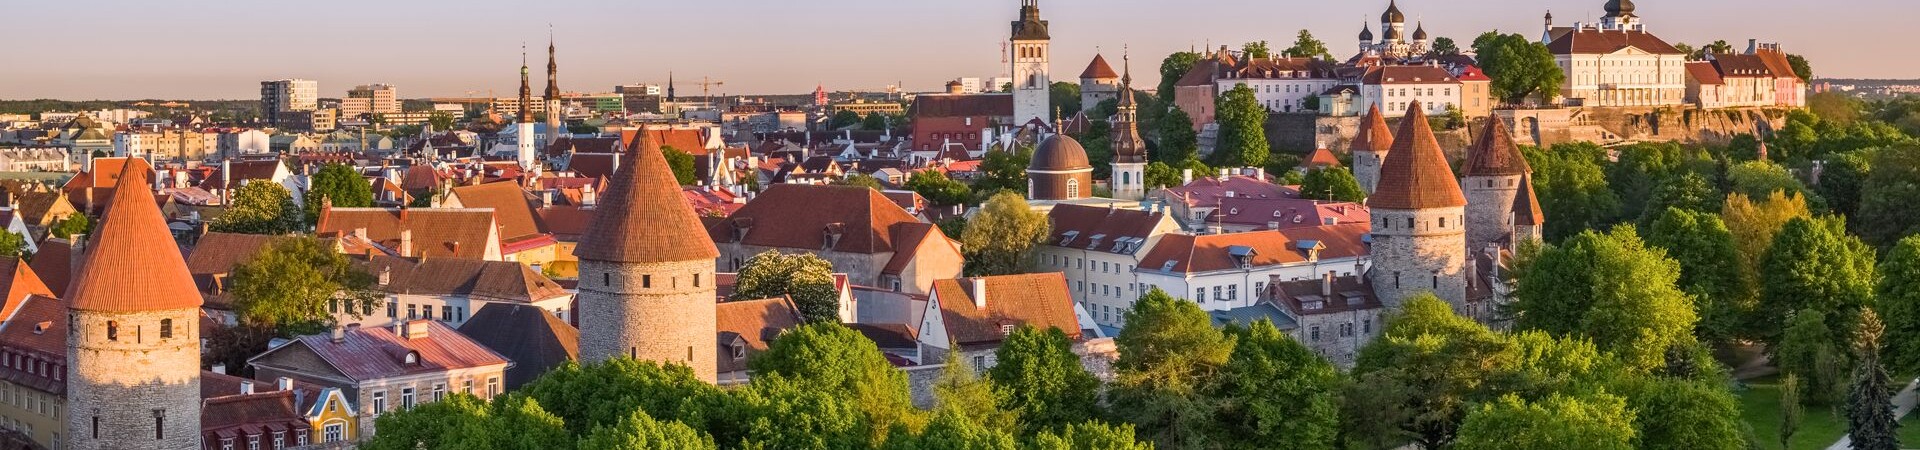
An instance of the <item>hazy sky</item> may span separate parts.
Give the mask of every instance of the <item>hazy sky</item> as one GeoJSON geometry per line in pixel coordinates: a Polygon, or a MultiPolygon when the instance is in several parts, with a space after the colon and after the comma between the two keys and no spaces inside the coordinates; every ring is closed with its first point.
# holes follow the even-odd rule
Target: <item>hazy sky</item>
{"type": "MultiPolygon", "coordinates": [[[[559,41],[562,89],[603,93],[618,83],[665,82],[670,69],[676,73],[681,95],[699,95],[702,75],[726,82],[713,93],[807,93],[819,82],[831,90],[877,90],[899,81],[909,90],[934,90],[952,77],[1000,75],[999,44],[1017,13],[1018,0],[780,0],[500,1],[333,0],[323,1],[196,0],[188,1],[100,0],[6,2],[8,67],[0,71],[0,98],[123,99],[148,98],[255,99],[260,79],[316,78],[323,97],[341,97],[351,85],[380,82],[397,84],[403,97],[482,95],[514,95],[522,41],[528,44],[536,91],[543,88],[544,47],[550,22],[559,41]]],[[[1075,78],[1099,47],[1117,66],[1122,44],[1130,44],[1141,63],[1136,85],[1153,85],[1158,61],[1173,50],[1268,39],[1276,50],[1289,46],[1297,30],[1307,27],[1342,58],[1355,52],[1360,22],[1377,23],[1386,0],[1041,0],[1043,16],[1052,22],[1055,79],[1075,78]]],[[[1821,77],[1920,78],[1920,61],[1910,49],[1920,0],[1641,0],[1638,11],[1649,29],[1672,42],[1700,43],[1722,38],[1743,49],[1748,38],[1782,42],[1788,52],[1806,54],[1821,77]]],[[[1543,12],[1551,8],[1560,24],[1598,20],[1604,0],[1402,0],[1399,4],[1410,20],[1424,19],[1430,33],[1466,43],[1481,32],[1495,28],[1538,36],[1543,12]]]]}

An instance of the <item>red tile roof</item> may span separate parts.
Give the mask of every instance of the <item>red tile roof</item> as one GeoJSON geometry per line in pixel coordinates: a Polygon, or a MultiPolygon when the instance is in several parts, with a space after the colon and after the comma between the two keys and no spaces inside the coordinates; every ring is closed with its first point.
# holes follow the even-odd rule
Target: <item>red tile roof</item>
{"type": "MultiPolygon", "coordinates": [[[[68,312],[66,304],[59,299],[36,295],[25,299],[0,328],[0,344],[10,349],[64,365],[67,350],[68,312]]],[[[63,395],[67,384],[49,377],[18,370],[0,370],[0,379],[14,384],[25,385],[41,391],[63,395]]]]}
{"type": "MultiPolygon", "coordinates": [[[[309,349],[341,374],[360,382],[405,375],[441,372],[449,370],[509,364],[508,360],[448,326],[433,320],[417,320],[408,322],[404,326],[429,326],[426,337],[410,339],[397,335],[389,327],[361,327],[343,332],[342,342],[334,343],[328,333],[297,337],[296,342],[309,349]],[[418,364],[405,364],[405,357],[410,351],[418,354],[418,364]]],[[[291,343],[256,357],[258,359],[292,347],[291,343]]]]}
{"type": "Polygon", "coordinates": [[[938,280],[933,285],[933,297],[937,298],[945,328],[952,343],[961,346],[998,343],[1006,337],[1002,327],[1026,325],[1041,329],[1057,328],[1073,339],[1079,339],[1082,329],[1074,311],[1074,305],[1063,273],[1049,273],[982,277],[986,293],[973,292],[972,278],[938,280]],[[974,299],[986,295],[984,308],[977,307],[974,299]]]}
{"type": "Polygon", "coordinates": [[[1685,67],[1689,75],[1703,85],[1723,85],[1724,81],[1721,77],[1716,66],[1710,61],[1694,61],[1685,63],[1685,67]]]}
{"type": "Polygon", "coordinates": [[[1381,66],[1372,68],[1366,72],[1362,79],[1363,84],[1377,85],[1456,83],[1460,81],[1440,67],[1420,65],[1422,66],[1381,66]]]}
{"type": "Polygon", "coordinates": [[[373,285],[373,289],[394,294],[434,296],[461,296],[488,301],[528,303],[567,296],[568,292],[552,280],[519,262],[440,258],[416,259],[377,255],[369,258],[366,264],[368,273],[375,274],[387,273],[388,283],[373,285]]]}
{"type": "Polygon", "coordinates": [[[579,176],[589,178],[599,178],[611,176],[617,168],[617,155],[610,153],[575,153],[568,160],[567,170],[575,172],[579,176]]]}
{"type": "Polygon", "coordinates": [[[1163,212],[1151,212],[1140,210],[1067,204],[1054,206],[1047,216],[1052,224],[1046,245],[1089,250],[1107,253],[1130,255],[1139,250],[1165,217],[1163,212]],[[1140,240],[1135,242],[1124,240],[1129,238],[1140,240]],[[1070,240],[1066,240],[1069,233],[1074,237],[1070,240]]]}
{"type": "Polygon", "coordinates": [[[579,238],[586,233],[596,209],[586,207],[567,205],[556,205],[541,208],[538,212],[557,240],[565,242],[578,242],[579,238]]]}
{"type": "Polygon", "coordinates": [[[1519,225],[1529,225],[1536,226],[1544,224],[1544,214],[1538,202],[1532,183],[1530,175],[1524,175],[1521,181],[1521,187],[1515,201],[1513,209],[1515,223],[1519,225]]]}
{"type": "Polygon", "coordinates": [[[1353,151],[1371,151],[1377,153],[1386,153],[1392,149],[1394,142],[1394,132],[1387,124],[1377,104],[1372,104],[1369,110],[1361,120],[1361,127],[1354,137],[1350,146],[1353,151]]]}
{"type": "Polygon", "coordinates": [[[972,117],[976,116],[993,117],[1013,116],[1013,99],[1011,94],[994,94],[936,95],[921,95],[916,97],[910,109],[912,117],[972,117]]]}
{"type": "Polygon", "coordinates": [[[1102,55],[1097,54],[1086,68],[1080,75],[1079,78],[1084,79],[1116,79],[1120,77],[1105,59],[1102,55]]]}
{"type": "Polygon", "coordinates": [[[1217,205],[1222,198],[1257,198],[1261,199],[1280,198],[1299,198],[1299,192],[1295,189],[1252,177],[1237,175],[1229,176],[1224,182],[1214,176],[1196,173],[1192,182],[1180,187],[1166,188],[1168,194],[1186,203],[1189,207],[1202,206],[1210,207],[1217,205]]]}
{"type": "Polygon", "coordinates": [[[323,208],[316,231],[320,235],[337,235],[350,233],[362,228],[367,230],[367,238],[389,249],[401,250],[401,237],[404,230],[412,230],[413,256],[425,258],[446,258],[483,259],[489,254],[488,248],[499,248],[493,211],[478,209],[414,208],[323,208]]]}
{"type": "Polygon", "coordinates": [[[33,270],[50,289],[56,297],[64,297],[66,291],[70,284],[72,269],[72,260],[71,247],[67,239],[50,237],[37,245],[39,249],[30,265],[33,270]]]}
{"type": "Polygon", "coordinates": [[[197,276],[229,273],[237,265],[249,262],[270,244],[281,238],[280,236],[214,232],[209,232],[201,237],[188,255],[186,262],[190,273],[197,276]]]}
{"type": "Polygon", "coordinates": [[[1366,206],[1344,202],[1331,202],[1309,199],[1259,199],[1234,198],[1222,200],[1216,210],[1206,219],[1208,223],[1219,223],[1252,226],[1264,229],[1284,229],[1322,226],[1330,220],[1335,224],[1370,222],[1370,213],[1366,206]]]}
{"type": "Polygon", "coordinates": [[[50,297],[54,295],[51,290],[34,272],[26,262],[15,259],[10,261],[0,262],[0,279],[0,283],[4,283],[5,287],[4,298],[0,298],[0,320],[10,317],[18,310],[23,302],[30,296],[41,296],[50,297]]]}
{"type": "Polygon", "coordinates": [[[1557,55],[1582,54],[1610,54],[1629,47],[1657,55],[1680,55],[1684,53],[1665,41],[1650,33],[1642,31],[1602,30],[1591,28],[1582,28],[1577,30],[1571,30],[1558,36],[1547,45],[1549,51],[1557,55]]]}
{"type": "Polygon", "coordinates": [[[1336,168],[1342,166],[1337,156],[1329,150],[1325,148],[1317,148],[1301,161],[1300,167],[1312,169],[1333,167],[1336,168]]]}
{"type": "Polygon", "coordinates": [[[1396,136],[1393,149],[1382,163],[1380,177],[1375,192],[1368,199],[1369,206],[1379,209],[1397,209],[1406,210],[1465,206],[1466,202],[1446,158],[1435,138],[1421,104],[1416,100],[1408,105],[1409,112],[1396,136]]]}
{"type": "Polygon", "coordinates": [[[1756,50],[1754,55],[1761,59],[1762,61],[1776,77],[1799,79],[1799,75],[1793,69],[1790,61],[1785,53],[1774,48],[1761,48],[1756,50]]]}
{"type": "Polygon", "coordinates": [[[1718,54],[1712,56],[1712,61],[1722,78],[1771,78],[1776,76],[1765,60],[1756,55],[1740,54],[1718,54]]]}
{"type": "Polygon", "coordinates": [[[895,234],[894,224],[918,223],[917,219],[878,192],[859,186],[828,186],[781,184],[770,187],[728,218],[707,230],[714,242],[731,242],[737,229],[747,229],[741,243],[767,247],[817,250],[826,248],[827,231],[831,228],[841,232],[841,237],[832,251],[868,254],[902,250],[903,241],[895,234]]]}
{"type": "Polygon", "coordinates": [[[780,298],[724,302],[716,305],[716,322],[719,342],[717,359],[720,373],[747,370],[747,361],[765,351],[771,341],[785,331],[798,327],[801,323],[801,316],[788,298],[780,298]],[[734,359],[730,346],[735,335],[746,345],[746,358],[734,359]]]}
{"type": "Polygon", "coordinates": [[[1531,170],[1518,146],[1514,141],[1503,120],[1496,116],[1488,118],[1487,123],[1475,143],[1468,151],[1466,164],[1462,169],[1462,177],[1486,176],[1506,176],[1526,174],[1531,170]]]}
{"type": "Polygon", "coordinates": [[[73,280],[68,292],[72,308],[80,310],[126,312],[168,310],[200,307],[201,298],[164,218],[145,185],[147,180],[143,172],[133,172],[123,178],[88,244],[87,263],[73,280]]]}
{"type": "MultiPolygon", "coordinates": [[[[670,147],[689,154],[700,155],[707,153],[701,130],[690,128],[658,129],[649,128],[646,132],[660,148],[670,147]]],[[[621,139],[627,149],[641,148],[643,146],[635,141],[639,133],[634,129],[627,129],[622,132],[621,139]]]]}
{"type": "Polygon", "coordinates": [[[463,208],[492,208],[497,225],[502,229],[500,236],[503,241],[517,241],[528,237],[546,233],[544,225],[534,211],[537,199],[513,181],[504,181],[468,186],[453,187],[451,194],[463,208]]]}
{"type": "Polygon", "coordinates": [[[685,200],[652,133],[640,133],[633,151],[626,157],[599,199],[599,211],[574,252],[577,257],[584,260],[637,263],[702,260],[718,258],[718,251],[711,241],[698,239],[703,227],[692,208],[685,200]]]}
{"type": "Polygon", "coordinates": [[[1324,259],[1356,257],[1370,254],[1370,245],[1364,241],[1371,230],[1370,222],[1355,223],[1287,229],[1204,235],[1168,234],[1142,258],[1139,266],[1142,271],[1162,271],[1172,273],[1194,273],[1238,269],[1240,265],[1233,253],[1236,248],[1250,249],[1253,253],[1247,263],[1254,267],[1307,263],[1309,254],[1308,245],[1319,246],[1318,257],[1324,259]]]}

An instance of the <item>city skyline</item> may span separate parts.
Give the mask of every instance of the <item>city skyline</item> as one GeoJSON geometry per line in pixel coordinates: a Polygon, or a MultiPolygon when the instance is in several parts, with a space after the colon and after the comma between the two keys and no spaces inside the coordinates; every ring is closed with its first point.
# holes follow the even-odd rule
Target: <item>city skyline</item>
{"type": "MultiPolygon", "coordinates": [[[[27,21],[14,29],[23,48],[59,49],[0,76],[0,99],[247,99],[257,96],[259,80],[294,78],[318,80],[322,97],[340,98],[355,84],[393,83],[404,98],[511,96],[516,86],[523,41],[532,66],[541,66],[550,20],[559,46],[560,87],[568,92],[607,92],[616,84],[665,83],[673,71],[682,97],[699,96],[702,76],[727,83],[712,89],[712,95],[800,94],[814,89],[878,91],[898,81],[906,91],[932,91],[955,77],[991,77],[1005,71],[999,55],[1015,1],[951,3],[848,0],[833,2],[831,11],[810,3],[728,0],[726,8],[684,3],[657,5],[581,1],[539,5],[555,14],[527,14],[524,3],[478,0],[449,11],[444,6],[352,0],[309,11],[222,0],[187,10],[146,3],[109,2],[105,11],[49,2],[18,5],[24,17],[68,17],[91,14],[100,33],[68,33],[55,21],[27,21]],[[165,46],[151,49],[127,36],[158,36],[165,46]],[[752,23],[731,19],[750,11],[772,23],[752,23]]],[[[1100,2],[1049,0],[1040,4],[1054,31],[1054,72],[1071,77],[1098,51],[1117,63],[1123,44],[1140,59],[1135,87],[1152,87],[1159,60],[1173,51],[1267,40],[1276,51],[1290,45],[1298,29],[1308,28],[1341,59],[1355,51],[1361,22],[1376,30],[1385,1],[1327,3],[1191,0],[1176,11],[1164,2],[1133,0],[1100,2]],[[1222,22],[1221,17],[1276,17],[1222,22]],[[1244,7],[1248,13],[1223,14],[1244,7]]],[[[1673,1],[1650,0],[1637,3],[1649,30],[1672,42],[1699,45],[1720,38],[1743,50],[1748,39],[1781,43],[1787,52],[1806,55],[1820,77],[1899,78],[1920,72],[1920,62],[1882,59],[1879,52],[1848,51],[1866,42],[1899,42],[1901,19],[1920,12],[1920,4],[1890,0],[1858,0],[1843,12],[1814,3],[1768,2],[1766,9],[1735,0],[1673,1]],[[1846,33],[1804,26],[1807,17],[1845,26],[1846,33]]],[[[1541,15],[1551,8],[1558,26],[1597,21],[1603,0],[1486,0],[1469,9],[1435,0],[1406,0],[1399,3],[1410,23],[1424,20],[1429,32],[1467,45],[1480,32],[1495,29],[1531,36],[1541,33],[1541,15]]]]}

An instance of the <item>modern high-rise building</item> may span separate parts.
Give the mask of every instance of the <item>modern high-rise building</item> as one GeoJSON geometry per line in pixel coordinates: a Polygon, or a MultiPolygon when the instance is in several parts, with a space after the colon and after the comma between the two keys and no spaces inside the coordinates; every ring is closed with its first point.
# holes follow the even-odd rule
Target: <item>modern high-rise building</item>
{"type": "Polygon", "coordinates": [[[401,101],[394,86],[386,84],[359,85],[348,91],[347,96],[341,103],[341,119],[354,119],[366,115],[395,114],[401,112],[401,101]]]}
{"type": "Polygon", "coordinates": [[[271,124],[278,124],[277,118],[282,112],[299,111],[312,111],[318,109],[318,90],[316,81],[299,79],[282,79],[282,80],[261,81],[261,116],[271,124]]]}

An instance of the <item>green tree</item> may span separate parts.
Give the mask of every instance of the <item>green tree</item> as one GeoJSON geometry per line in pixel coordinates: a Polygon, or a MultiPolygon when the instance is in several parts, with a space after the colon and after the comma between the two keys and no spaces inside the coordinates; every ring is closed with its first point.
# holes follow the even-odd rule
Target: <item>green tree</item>
{"type": "Polygon", "coordinates": [[[1552,220],[1547,221],[1543,235],[1548,242],[1555,242],[1590,229],[1602,228],[1616,216],[1621,207],[1619,198],[1608,186],[1601,162],[1605,156],[1605,150],[1592,143],[1556,145],[1549,150],[1530,147],[1523,148],[1523,152],[1534,172],[1532,179],[1543,213],[1552,220]]]}
{"type": "MultiPolygon", "coordinates": [[[[725,443],[728,448],[764,449],[814,449],[875,448],[884,441],[890,430],[911,419],[904,403],[888,407],[889,414],[875,415],[871,398],[847,392],[830,381],[812,377],[795,378],[783,373],[766,373],[756,370],[752,382],[745,388],[729,392],[723,407],[709,423],[726,425],[730,430],[713,432],[716,442],[725,443]]],[[[888,382],[883,390],[897,390],[903,402],[906,394],[903,378],[899,383],[888,382]]],[[[832,323],[812,327],[840,327],[832,323]]]]}
{"type": "Polygon", "coordinates": [[[1301,184],[1300,191],[1302,196],[1318,200],[1327,200],[1359,203],[1365,200],[1365,192],[1349,170],[1343,167],[1330,167],[1307,171],[1301,184]]]}
{"type": "Polygon", "coordinates": [[[734,301],[789,297],[804,319],[810,322],[837,322],[839,318],[839,294],[834,284],[832,263],[812,253],[798,253],[784,254],[776,250],[769,250],[747,260],[739,270],[730,300],[734,301]]]}
{"type": "Polygon", "coordinates": [[[1911,218],[1911,202],[1920,196],[1920,184],[1913,180],[1920,180],[1920,146],[1903,145],[1879,150],[1871,164],[1872,169],[1862,187],[1857,226],[1862,237],[1877,245],[1888,246],[1907,236],[1920,234],[1920,222],[1911,218]]]}
{"type": "Polygon", "coordinates": [[[1839,347],[1840,337],[1828,324],[1827,315],[1818,310],[1809,309],[1796,312],[1789,320],[1781,341],[1773,347],[1774,361],[1782,373],[1789,374],[1804,382],[1800,385],[1806,392],[1798,394],[1805,403],[1815,405],[1827,405],[1839,400],[1844,388],[1841,378],[1845,376],[1843,356],[1839,347]]]}
{"type": "Polygon", "coordinates": [[[1512,310],[1518,328],[1590,337],[1599,348],[1619,355],[1628,366],[1647,370],[1663,365],[1666,348],[1691,341],[1697,318],[1690,297],[1677,287],[1680,266],[1659,249],[1645,246],[1631,226],[1621,226],[1606,234],[1588,230],[1558,246],[1550,246],[1529,262],[1513,294],[1512,310]]]}
{"type": "Polygon", "coordinates": [[[935,170],[924,170],[913,173],[903,187],[917,193],[934,205],[941,206],[949,206],[966,204],[972,199],[972,192],[966,184],[949,178],[945,173],[935,170]]]}
{"type": "Polygon", "coordinates": [[[1706,342],[1728,343],[1743,332],[1742,323],[1754,307],[1750,281],[1740,264],[1739,254],[1732,234],[1716,214],[1709,212],[1698,212],[1677,207],[1668,209],[1649,229],[1646,243],[1662,248],[1677,262],[1681,272],[1678,283],[1681,289],[1692,297],[1699,320],[1695,335],[1706,342]]]}
{"type": "Polygon", "coordinates": [[[26,246],[27,242],[25,237],[19,234],[10,232],[0,231],[0,258],[11,259],[31,259],[32,254],[28,252],[26,246]]]}
{"type": "MultiPolygon", "coordinates": [[[[562,419],[544,410],[536,400],[524,395],[510,394],[495,400],[492,424],[487,427],[490,443],[483,447],[510,449],[564,449],[574,445],[573,435],[568,432],[562,419]]],[[[463,445],[459,448],[483,448],[463,445]]]]}
{"type": "Polygon", "coordinates": [[[303,222],[301,208],[295,204],[289,191],[279,183],[267,182],[249,182],[232,191],[232,199],[225,211],[211,222],[209,227],[211,231],[235,233],[276,235],[301,231],[303,222]]]}
{"type": "Polygon", "coordinates": [[[1234,167],[1264,167],[1270,154],[1270,146],[1265,135],[1264,125],[1268,115],[1267,110],[1260,103],[1252,89],[1244,84],[1239,84],[1221,95],[1217,102],[1216,122],[1219,126],[1219,137],[1212,156],[1215,165],[1234,167]]]}
{"type": "Polygon", "coordinates": [[[865,187],[877,191],[881,191],[885,190],[879,179],[869,175],[854,173],[845,176],[831,183],[832,185],[865,187]]]}
{"type": "Polygon", "coordinates": [[[1228,333],[1237,337],[1233,352],[1215,380],[1203,388],[1204,395],[1218,402],[1218,416],[1224,431],[1220,436],[1229,448],[1335,449],[1339,425],[1339,373],[1315,352],[1280,331],[1269,321],[1261,320],[1247,328],[1229,327],[1228,333]]]}
{"type": "Polygon", "coordinates": [[[89,234],[91,231],[91,222],[85,214],[71,214],[55,223],[49,230],[49,234],[54,237],[65,239],[69,239],[76,234],[89,234]]]}
{"type": "Polygon", "coordinates": [[[966,271],[970,276],[1023,274],[1031,266],[1033,249],[1047,238],[1051,229],[1046,215],[1030,209],[1021,195],[1009,192],[1002,192],[991,197],[970,220],[960,239],[966,254],[966,271]]]}
{"type": "Polygon", "coordinates": [[[980,165],[982,176],[974,185],[973,193],[988,197],[1003,191],[1011,191],[1023,197],[1027,192],[1028,184],[1026,170],[1030,164],[1034,149],[1030,146],[1020,145],[1009,151],[996,149],[987,151],[980,165]]]}
{"type": "Polygon", "coordinates": [[[373,205],[373,195],[370,183],[351,166],[344,164],[328,164],[312,176],[311,185],[308,191],[305,204],[305,211],[309,227],[318,220],[321,206],[330,202],[333,207],[346,208],[369,207],[373,205]]]}
{"type": "Polygon", "coordinates": [[[1284,56],[1300,58],[1314,58],[1326,60],[1333,60],[1332,55],[1324,43],[1313,36],[1309,30],[1303,29],[1298,32],[1293,46],[1283,51],[1284,56]]]}
{"type": "Polygon", "coordinates": [[[1792,374],[1787,374],[1783,379],[1781,386],[1779,437],[1780,447],[1784,449],[1791,448],[1789,444],[1792,436],[1796,434],[1802,423],[1803,409],[1800,382],[1797,376],[1792,374]]]}
{"type": "Polygon", "coordinates": [[[949,409],[944,409],[935,413],[933,419],[919,435],[910,435],[902,432],[889,439],[881,448],[885,450],[1013,450],[1017,447],[1014,438],[1006,429],[987,426],[974,422],[961,412],[949,409]]]}
{"type": "Polygon", "coordinates": [[[810,390],[849,400],[872,427],[874,439],[882,439],[889,427],[914,421],[912,407],[905,374],[895,369],[871,340],[851,329],[836,323],[815,323],[789,330],[770,344],[768,350],[748,362],[756,378],[767,375],[777,375],[791,379],[810,390]]]}
{"type": "Polygon", "coordinates": [[[1594,450],[1626,450],[1635,448],[1632,443],[1638,435],[1633,426],[1634,413],[1626,408],[1624,399],[1600,392],[1577,398],[1555,394],[1539,402],[1527,402],[1515,395],[1507,395],[1490,404],[1483,405],[1467,417],[1453,448],[1459,450],[1587,449],[1594,450]]]}
{"type": "Polygon", "coordinates": [[[1892,389],[1890,378],[1880,362],[1879,353],[1882,342],[1883,325],[1871,309],[1862,314],[1861,323],[1854,337],[1855,350],[1858,362],[1847,398],[1845,411],[1848,422],[1848,435],[1851,439],[1851,448],[1858,450],[1900,450],[1897,432],[1899,424],[1893,412],[1895,407],[1891,397],[1892,389]]]}
{"type": "Polygon", "coordinates": [[[1100,381],[1082,367],[1079,356],[1072,352],[1072,342],[1061,330],[1054,328],[1044,330],[1023,326],[1008,335],[996,352],[997,365],[988,370],[988,378],[992,380],[1000,407],[1018,416],[1020,421],[1019,434],[1027,436],[1047,430],[1054,430],[1094,418],[1098,413],[1100,381]]]}
{"type": "Polygon", "coordinates": [[[1153,450],[1153,444],[1140,442],[1135,439],[1133,426],[1124,424],[1110,425],[1095,421],[1071,425],[1054,432],[1041,432],[1029,447],[1034,450],[1153,450]]]}
{"type": "Polygon", "coordinates": [[[546,374],[514,391],[536,400],[547,410],[562,418],[571,433],[585,436],[600,427],[617,427],[636,411],[663,418],[677,418],[695,429],[707,428],[702,410],[724,395],[720,389],[703,381],[688,366],[676,364],[668,365],[625,358],[616,358],[607,361],[580,365],[569,362],[551,370],[546,374]]]}
{"type": "Polygon", "coordinates": [[[1449,304],[1429,294],[1422,294],[1406,301],[1397,313],[1388,319],[1379,337],[1362,349],[1352,375],[1357,379],[1370,382],[1367,386],[1383,387],[1405,395],[1397,401],[1380,398],[1367,399],[1373,404],[1406,405],[1403,413],[1382,415],[1389,418],[1400,417],[1406,419],[1393,425],[1423,448],[1446,448],[1452,444],[1459,428],[1475,402],[1492,399],[1483,394],[1498,371],[1496,363],[1507,356],[1511,343],[1474,320],[1457,315],[1449,304]]]}
{"type": "Polygon", "coordinates": [[[1850,217],[1859,217],[1860,207],[1865,184],[1871,172],[1870,168],[1875,150],[1858,150],[1829,156],[1822,168],[1818,183],[1814,188],[1815,192],[1826,201],[1835,214],[1850,217]]]}
{"type": "Polygon", "coordinates": [[[842,129],[859,125],[863,119],[861,115],[854,111],[844,109],[835,113],[829,120],[829,128],[836,130],[842,129]]]}
{"type": "Polygon", "coordinates": [[[1804,56],[1797,54],[1788,54],[1787,57],[1789,64],[1796,76],[1804,80],[1810,81],[1814,79],[1814,72],[1809,62],[1804,56]]]}
{"type": "Polygon", "coordinates": [[[1162,97],[1162,103],[1171,104],[1174,91],[1174,85],[1189,72],[1202,57],[1201,53],[1191,52],[1176,52],[1165,58],[1160,66],[1159,73],[1161,81],[1157,87],[1156,94],[1162,97]]]}
{"type": "Polygon", "coordinates": [[[1213,399],[1200,394],[1202,388],[1228,360],[1234,346],[1233,339],[1211,325],[1211,317],[1194,303],[1173,298],[1155,287],[1141,297],[1125,315],[1127,325],[1115,339],[1120,354],[1114,365],[1115,379],[1109,390],[1110,409],[1115,416],[1135,425],[1145,437],[1166,448],[1193,448],[1215,444],[1216,410],[1213,399]]]}
{"type": "Polygon", "coordinates": [[[888,118],[876,111],[874,111],[865,116],[860,123],[863,130],[870,130],[874,131],[885,130],[888,128],[888,118]]]}
{"type": "Polygon", "coordinates": [[[1182,185],[1181,171],[1161,161],[1153,161],[1146,166],[1143,175],[1146,185],[1149,190],[1165,187],[1174,187],[1182,185]]]}
{"type": "Polygon", "coordinates": [[[358,318],[376,303],[380,296],[371,292],[372,277],[358,268],[344,255],[334,251],[329,245],[311,237],[287,237],[277,239],[251,260],[232,269],[230,288],[235,312],[244,324],[275,330],[280,336],[295,336],[322,332],[333,324],[336,311],[358,318]]]}
{"type": "Polygon", "coordinates": [[[1005,409],[999,406],[998,383],[980,376],[980,372],[965,358],[950,358],[943,368],[941,375],[934,383],[935,410],[941,412],[954,412],[966,417],[970,421],[995,430],[1010,430],[1019,424],[1020,416],[1016,411],[1005,409]]]}
{"type": "MultiPolygon", "coordinates": [[[[1854,321],[1861,309],[1871,304],[1874,283],[1872,251],[1845,234],[1838,218],[1819,219],[1795,218],[1786,223],[1763,258],[1761,266],[1761,287],[1757,321],[1789,311],[1816,311],[1824,314],[1829,328],[1835,332],[1834,341],[1853,332],[1854,321]]],[[[1779,343],[1778,331],[1761,335],[1764,342],[1779,343]]]]}
{"type": "Polygon", "coordinates": [[[1184,161],[1199,159],[1197,135],[1190,114],[1178,108],[1170,108],[1158,123],[1158,146],[1151,160],[1177,166],[1184,161]]]}
{"type": "Polygon", "coordinates": [[[1417,413],[1411,400],[1416,398],[1416,392],[1404,381],[1413,378],[1400,368],[1378,368],[1364,374],[1358,374],[1343,386],[1341,398],[1341,430],[1346,447],[1359,450],[1383,450],[1396,448],[1416,439],[1419,435],[1407,429],[1406,425],[1415,423],[1417,413]]]}
{"type": "Polygon", "coordinates": [[[1457,43],[1452,38],[1446,37],[1441,37],[1434,39],[1429,55],[1440,56],[1453,56],[1461,54],[1457,43]]]}
{"type": "Polygon", "coordinates": [[[436,130],[452,130],[455,123],[455,117],[449,113],[443,112],[435,112],[429,115],[428,123],[436,130]]]}
{"type": "Polygon", "coordinates": [[[1912,236],[1900,241],[1888,252],[1878,269],[1882,271],[1877,290],[1876,308],[1884,313],[1886,325],[1885,355],[1884,362],[1897,373],[1913,373],[1920,370],[1920,236],[1912,236]]]}
{"type": "Polygon", "coordinates": [[[667,450],[671,449],[712,450],[717,448],[711,437],[678,421],[657,421],[644,411],[635,410],[631,415],[612,426],[596,427],[579,442],[579,450],[620,449],[643,450],[667,450]]]}
{"type": "Polygon", "coordinates": [[[1056,111],[1052,111],[1048,113],[1057,113],[1060,119],[1066,119],[1082,111],[1084,106],[1081,102],[1081,88],[1078,84],[1067,82],[1053,82],[1049,88],[1050,103],[1056,107],[1056,111]]]}
{"type": "MultiPolygon", "coordinates": [[[[1803,197],[1782,192],[1776,192],[1757,201],[1741,193],[1730,194],[1723,206],[1721,217],[1735,238],[1736,246],[1740,253],[1743,270],[1747,272],[1745,278],[1758,284],[1761,261],[1782,227],[1789,221],[1795,218],[1811,217],[1811,212],[1803,197]]],[[[1752,288],[1757,292],[1757,284],[1752,288]]]]}
{"type": "Polygon", "coordinates": [[[1538,95],[1542,101],[1550,101],[1559,94],[1560,87],[1565,78],[1564,73],[1555,61],[1553,53],[1546,48],[1544,44],[1520,34],[1501,35],[1496,32],[1489,32],[1476,39],[1472,46],[1481,67],[1492,80],[1490,88],[1494,96],[1510,103],[1521,103],[1531,96],[1538,95]]]}
{"type": "Polygon", "coordinates": [[[1693,172],[1687,172],[1680,175],[1667,178],[1654,188],[1638,220],[1642,227],[1650,227],[1659,219],[1670,213],[1669,209],[1709,214],[1716,214],[1721,211],[1723,198],[1707,179],[1693,172]]]}
{"type": "Polygon", "coordinates": [[[1267,41],[1263,40],[1259,41],[1254,41],[1243,44],[1242,49],[1243,57],[1249,59],[1266,59],[1272,57],[1272,52],[1267,41]]]}
{"type": "Polygon", "coordinates": [[[1752,198],[1763,198],[1777,191],[1808,197],[1809,203],[1818,205],[1819,201],[1810,196],[1806,187],[1783,166],[1769,162],[1759,161],[1751,161],[1734,165],[1728,169],[1727,178],[1732,191],[1744,194],[1752,198]]]}
{"type": "Polygon", "coordinates": [[[424,403],[412,408],[382,414],[375,421],[375,426],[381,431],[360,444],[359,448],[374,450],[454,449],[464,444],[484,444],[487,436],[492,434],[490,408],[486,402],[466,393],[455,393],[440,401],[424,403]]]}
{"type": "Polygon", "coordinates": [[[661,150],[674,174],[676,181],[683,186],[693,185],[698,183],[695,171],[695,159],[692,155],[671,146],[662,146],[661,150]]]}
{"type": "Polygon", "coordinates": [[[1646,450],[1741,450],[1746,448],[1739,402],[1720,382],[1685,380],[1657,377],[1636,377],[1624,384],[1631,386],[1623,393],[1630,411],[1634,411],[1638,431],[1635,448],[1646,450]]]}

